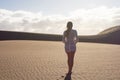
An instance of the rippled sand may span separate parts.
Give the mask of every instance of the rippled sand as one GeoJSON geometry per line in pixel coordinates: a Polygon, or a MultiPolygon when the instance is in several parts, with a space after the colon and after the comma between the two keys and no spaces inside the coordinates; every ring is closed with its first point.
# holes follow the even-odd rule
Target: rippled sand
{"type": "MultiPolygon", "coordinates": [[[[65,79],[61,76],[65,76],[65,74],[67,71],[67,67],[66,60],[67,62],[67,57],[64,51],[64,44],[61,42],[41,41],[1,41],[0,44],[0,80],[63,80],[65,79]]],[[[78,43],[77,46],[77,51],[75,57],[74,67],[73,69],[72,80],[120,80],[120,45],[105,44],[89,43],[78,43]]]]}

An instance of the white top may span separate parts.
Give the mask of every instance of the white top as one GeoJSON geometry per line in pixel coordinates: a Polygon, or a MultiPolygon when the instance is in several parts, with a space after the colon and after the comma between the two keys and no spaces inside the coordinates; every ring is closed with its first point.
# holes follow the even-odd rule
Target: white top
{"type": "Polygon", "coordinates": [[[77,31],[72,29],[69,34],[68,37],[65,37],[66,33],[64,30],[62,41],[67,45],[67,44],[70,45],[71,44],[75,45],[79,40],[77,35],[77,31]]]}

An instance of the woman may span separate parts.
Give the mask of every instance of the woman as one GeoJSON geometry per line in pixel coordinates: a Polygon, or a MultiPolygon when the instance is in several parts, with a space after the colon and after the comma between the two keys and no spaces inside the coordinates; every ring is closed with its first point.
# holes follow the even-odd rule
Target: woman
{"type": "Polygon", "coordinates": [[[67,29],[68,30],[64,31],[62,41],[64,42],[65,46],[65,52],[67,53],[68,61],[68,72],[65,78],[65,79],[66,80],[66,78],[69,78],[67,77],[71,78],[72,69],[74,60],[74,56],[76,51],[76,44],[78,41],[77,31],[72,29],[73,25],[72,22],[68,22],[67,25],[67,29]]]}

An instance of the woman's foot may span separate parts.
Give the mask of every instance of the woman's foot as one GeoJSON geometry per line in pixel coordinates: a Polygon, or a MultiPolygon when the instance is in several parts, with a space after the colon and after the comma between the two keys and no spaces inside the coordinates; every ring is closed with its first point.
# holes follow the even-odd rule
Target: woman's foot
{"type": "Polygon", "coordinates": [[[71,75],[72,73],[73,72],[68,72],[67,75],[71,75]]]}
{"type": "Polygon", "coordinates": [[[65,79],[63,80],[71,80],[71,76],[72,72],[68,72],[70,73],[67,73],[65,79]]]}

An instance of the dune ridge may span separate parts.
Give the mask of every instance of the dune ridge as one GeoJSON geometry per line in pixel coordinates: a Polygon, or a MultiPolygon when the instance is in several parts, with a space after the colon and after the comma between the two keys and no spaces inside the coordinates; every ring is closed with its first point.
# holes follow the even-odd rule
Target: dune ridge
{"type": "MultiPolygon", "coordinates": [[[[61,41],[62,39],[62,35],[50,34],[46,34],[34,33],[22,32],[8,31],[0,31],[0,41],[5,40],[39,40],[54,41],[61,41]]],[[[92,35],[88,36],[79,35],[79,42],[86,42],[101,43],[116,44],[120,44],[120,36],[119,38],[120,32],[120,26],[116,26],[112,27],[103,31],[96,35],[92,35]]]]}

